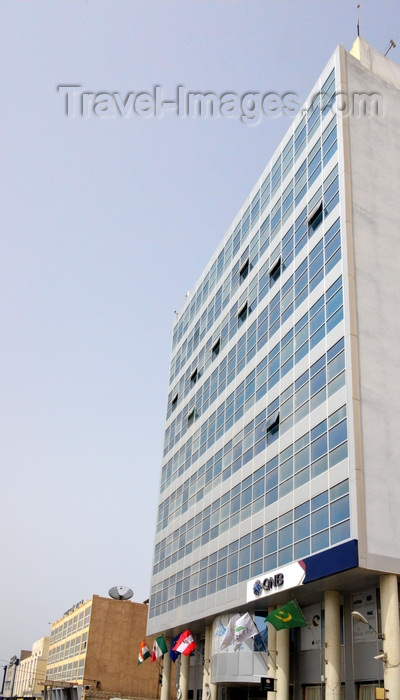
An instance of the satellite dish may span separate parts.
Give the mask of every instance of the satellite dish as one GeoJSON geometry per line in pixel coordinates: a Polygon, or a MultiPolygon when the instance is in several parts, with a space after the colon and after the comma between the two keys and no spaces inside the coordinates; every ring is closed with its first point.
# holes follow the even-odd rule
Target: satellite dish
{"type": "Polygon", "coordinates": [[[108,592],[111,598],[118,600],[129,600],[133,595],[133,591],[129,587],[123,586],[116,586],[111,588],[108,592]]]}

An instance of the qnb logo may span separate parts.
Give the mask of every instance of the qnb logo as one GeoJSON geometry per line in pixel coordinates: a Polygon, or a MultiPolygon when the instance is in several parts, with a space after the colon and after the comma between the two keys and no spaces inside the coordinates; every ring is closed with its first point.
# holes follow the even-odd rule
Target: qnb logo
{"type": "Polygon", "coordinates": [[[264,591],[270,592],[274,588],[278,588],[284,584],[284,573],[278,573],[273,576],[267,577],[262,581],[257,579],[253,585],[253,591],[254,595],[259,596],[264,591]]]}
{"type": "Polygon", "coordinates": [[[263,589],[261,581],[259,579],[257,580],[256,580],[253,586],[253,591],[255,595],[259,596],[261,593],[263,589]]]}

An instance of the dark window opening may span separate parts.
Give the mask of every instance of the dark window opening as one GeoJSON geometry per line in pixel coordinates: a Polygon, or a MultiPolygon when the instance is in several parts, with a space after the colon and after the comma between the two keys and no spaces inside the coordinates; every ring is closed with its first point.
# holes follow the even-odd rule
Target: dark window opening
{"type": "Polygon", "coordinates": [[[192,425],[193,421],[194,423],[195,415],[195,409],[193,408],[189,413],[187,417],[188,426],[192,425]]]}
{"type": "Polygon", "coordinates": [[[249,259],[247,258],[240,268],[239,273],[239,279],[241,283],[247,276],[249,272],[250,267],[249,266],[249,259]]]}
{"type": "Polygon", "coordinates": [[[246,300],[246,302],[241,308],[238,313],[238,319],[239,323],[243,323],[246,318],[247,318],[248,312],[248,303],[246,300]]]}
{"type": "Polygon", "coordinates": [[[314,231],[318,228],[323,218],[323,202],[321,201],[312,211],[308,219],[308,227],[314,231]]]}
{"type": "Polygon", "coordinates": [[[195,384],[198,378],[198,372],[197,367],[192,373],[190,377],[190,380],[192,385],[195,384]]]}
{"type": "Polygon", "coordinates": [[[220,349],[220,339],[218,338],[215,342],[212,347],[212,351],[211,351],[213,360],[219,353],[220,349]]]}
{"type": "Polygon", "coordinates": [[[279,412],[276,412],[269,417],[266,422],[266,428],[267,438],[276,435],[279,429],[279,412]]]}
{"type": "Polygon", "coordinates": [[[280,256],[278,259],[273,265],[270,269],[269,274],[270,282],[271,286],[280,277],[282,270],[282,262],[280,256]]]}
{"type": "Polygon", "coordinates": [[[178,402],[178,394],[176,394],[172,400],[171,405],[173,411],[176,407],[178,402]]]}

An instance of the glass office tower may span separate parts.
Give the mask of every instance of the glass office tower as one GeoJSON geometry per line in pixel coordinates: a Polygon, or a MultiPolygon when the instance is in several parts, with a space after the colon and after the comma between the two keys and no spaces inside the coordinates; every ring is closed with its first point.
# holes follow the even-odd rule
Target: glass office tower
{"type": "Polygon", "coordinates": [[[189,673],[189,697],[257,697],[261,676],[277,678],[277,698],[316,698],[336,680],[332,698],[354,698],[383,681],[382,659],[373,659],[377,636],[350,613],[355,609],[367,616],[376,630],[400,574],[399,527],[396,502],[400,489],[396,417],[399,380],[396,337],[400,341],[399,313],[400,289],[394,254],[398,237],[399,139],[400,68],[358,38],[350,54],[338,47],[193,290],[175,319],[148,624],[148,632],[172,637],[189,626],[199,645],[189,673]],[[288,601],[294,594],[310,626],[288,633],[269,630],[268,655],[250,641],[238,652],[220,648],[220,638],[232,614],[249,611],[260,625],[260,641],[268,639],[263,620],[269,610],[288,601]],[[346,644],[352,648],[353,664],[345,662],[346,644]],[[199,681],[198,666],[204,666],[206,677],[199,681]],[[381,591],[391,585],[390,595],[381,591]]]}

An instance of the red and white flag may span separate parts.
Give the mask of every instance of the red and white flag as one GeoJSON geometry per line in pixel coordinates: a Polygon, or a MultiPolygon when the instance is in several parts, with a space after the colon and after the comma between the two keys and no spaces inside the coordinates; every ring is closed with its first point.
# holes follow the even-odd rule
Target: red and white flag
{"type": "Polygon", "coordinates": [[[186,656],[189,656],[196,647],[196,645],[189,629],[182,632],[173,648],[173,650],[186,656]]]}

